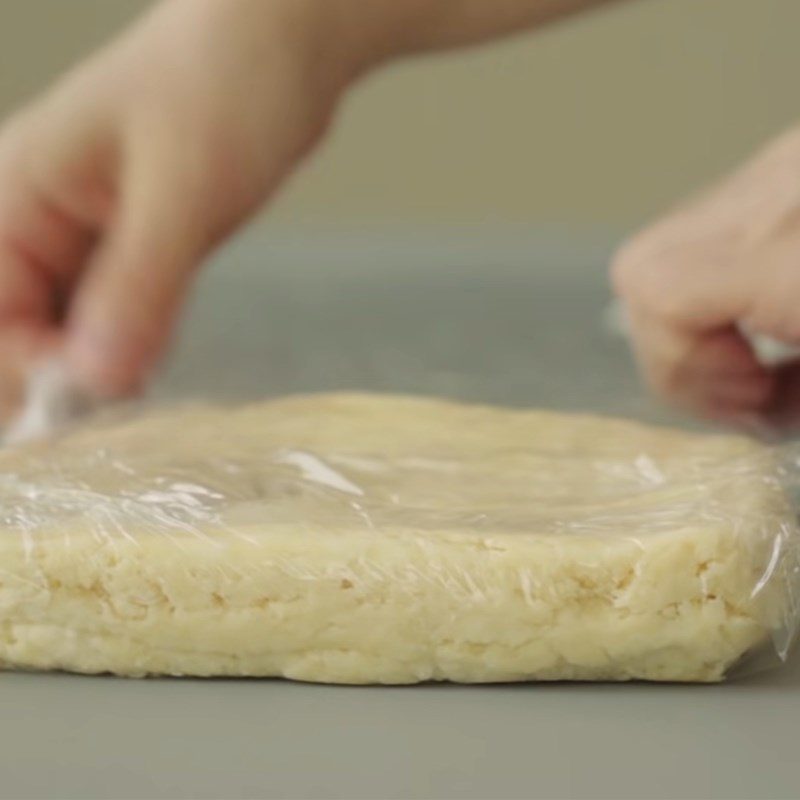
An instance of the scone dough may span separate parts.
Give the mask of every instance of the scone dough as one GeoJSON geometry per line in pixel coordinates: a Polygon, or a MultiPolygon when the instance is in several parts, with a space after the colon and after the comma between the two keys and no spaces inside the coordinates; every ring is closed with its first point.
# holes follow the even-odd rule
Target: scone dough
{"type": "Polygon", "coordinates": [[[433,680],[469,682],[575,679],[715,681],[786,622],[785,579],[795,534],[782,490],[770,477],[769,452],[743,438],[702,436],[587,416],[498,409],[416,398],[361,395],[308,395],[238,408],[180,408],[76,431],[55,442],[0,451],[0,662],[9,667],[130,675],[271,676],[334,683],[409,683],[433,680]]]}

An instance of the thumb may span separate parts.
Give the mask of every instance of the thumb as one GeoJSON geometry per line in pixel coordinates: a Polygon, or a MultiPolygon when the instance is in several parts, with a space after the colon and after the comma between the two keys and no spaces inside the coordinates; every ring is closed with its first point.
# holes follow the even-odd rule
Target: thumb
{"type": "Polygon", "coordinates": [[[191,171],[176,171],[174,163],[171,168],[159,169],[152,163],[143,169],[131,171],[128,185],[124,187],[119,211],[106,240],[101,243],[88,269],[75,290],[67,320],[66,354],[77,380],[93,393],[103,396],[119,396],[133,393],[140,389],[168,343],[177,314],[196,268],[212,242],[210,208],[202,192],[192,185],[191,171]]]}

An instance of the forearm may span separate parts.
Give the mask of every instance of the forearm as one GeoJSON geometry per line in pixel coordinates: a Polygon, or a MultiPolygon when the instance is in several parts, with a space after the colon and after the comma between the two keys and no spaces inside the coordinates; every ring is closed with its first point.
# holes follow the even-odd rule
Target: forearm
{"type": "MultiPolygon", "coordinates": [[[[361,62],[368,66],[396,57],[419,52],[446,49],[482,42],[546,24],[559,18],[614,1],[610,0],[370,0],[328,0],[323,7],[332,30],[336,30],[342,44],[361,62]]],[[[313,5],[323,0],[309,0],[313,5]]]]}
{"type": "Polygon", "coordinates": [[[310,28],[316,28],[321,51],[335,51],[337,64],[346,66],[352,73],[359,74],[392,59],[421,52],[449,49],[490,40],[549,23],[563,17],[620,0],[288,0],[291,13],[311,21],[310,28]]]}
{"type": "Polygon", "coordinates": [[[279,36],[282,41],[305,51],[316,66],[332,84],[345,85],[359,75],[389,60],[421,52],[450,49],[490,40],[540,26],[566,16],[620,0],[168,0],[175,4],[182,4],[190,20],[200,19],[210,29],[224,30],[233,27],[254,33],[268,31],[279,36]]]}

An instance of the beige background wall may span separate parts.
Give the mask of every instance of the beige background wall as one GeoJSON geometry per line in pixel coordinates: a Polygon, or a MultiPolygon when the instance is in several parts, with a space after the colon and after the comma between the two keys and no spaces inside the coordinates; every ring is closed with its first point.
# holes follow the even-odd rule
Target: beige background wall
{"type": "MultiPolygon", "coordinates": [[[[275,219],[296,224],[362,226],[509,223],[626,228],[635,225],[748,153],[761,141],[800,115],[797,81],[800,74],[800,2],[796,0],[639,0],[523,38],[476,50],[404,64],[375,77],[354,94],[323,154],[297,179],[275,208],[275,219]]],[[[0,0],[0,114],[5,112],[147,5],[141,0],[0,0]]]]}

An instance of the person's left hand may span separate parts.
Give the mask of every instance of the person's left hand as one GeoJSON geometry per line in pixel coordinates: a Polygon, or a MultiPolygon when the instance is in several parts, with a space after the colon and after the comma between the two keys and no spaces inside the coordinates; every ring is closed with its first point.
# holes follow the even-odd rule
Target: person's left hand
{"type": "Polygon", "coordinates": [[[775,141],[736,173],[703,196],[635,236],[619,250],[612,267],[613,282],[624,303],[631,328],[634,350],[647,383],[662,397],[697,414],[727,423],[787,425],[800,415],[800,364],[790,363],[771,367],[759,361],[748,334],[761,335],[789,345],[800,344],[800,130],[795,130],[775,141]]]}

